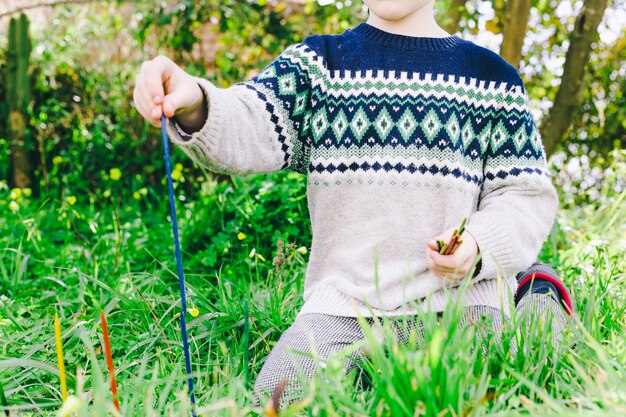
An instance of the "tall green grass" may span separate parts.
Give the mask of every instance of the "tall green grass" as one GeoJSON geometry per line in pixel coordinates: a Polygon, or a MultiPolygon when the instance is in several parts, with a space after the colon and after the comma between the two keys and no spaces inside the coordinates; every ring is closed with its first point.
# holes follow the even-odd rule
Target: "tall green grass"
{"type": "MultiPolygon", "coordinates": [[[[69,389],[79,416],[114,415],[103,353],[98,314],[101,309],[107,312],[123,416],[175,416],[190,415],[178,322],[179,304],[167,208],[149,195],[144,198],[105,202],[94,200],[83,205],[62,201],[21,199],[19,210],[12,212],[7,203],[0,203],[0,232],[3,237],[0,255],[0,379],[12,414],[27,416],[57,415],[61,401],[52,322],[55,310],[61,318],[69,389]]],[[[397,416],[566,415],[610,416],[626,414],[626,277],[624,273],[626,242],[626,192],[615,192],[615,181],[626,176],[625,158],[616,158],[615,178],[606,182],[599,200],[580,207],[561,207],[556,224],[540,256],[554,267],[572,290],[576,303],[576,314],[558,349],[553,346],[548,323],[516,316],[505,325],[500,343],[495,341],[488,322],[476,326],[487,334],[477,343],[476,328],[458,327],[460,311],[452,305],[440,324],[436,317],[424,316],[425,340],[403,347],[388,332],[382,341],[365,327],[366,340],[349,349],[367,347],[369,355],[360,372],[344,376],[342,352],[325,361],[325,366],[311,383],[308,397],[284,410],[282,415],[339,416],[397,416]],[[510,352],[512,343],[519,348],[517,356],[510,352]]],[[[270,349],[294,319],[300,307],[309,231],[302,179],[285,173],[234,180],[233,184],[206,181],[203,192],[179,204],[190,308],[197,308],[198,316],[187,315],[199,415],[211,416],[262,415],[262,409],[254,408],[249,390],[270,349]]]]}

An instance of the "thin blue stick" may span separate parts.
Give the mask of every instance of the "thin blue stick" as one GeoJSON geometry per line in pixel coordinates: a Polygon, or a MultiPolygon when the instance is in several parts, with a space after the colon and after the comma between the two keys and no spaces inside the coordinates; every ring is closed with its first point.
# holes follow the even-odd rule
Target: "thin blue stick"
{"type": "Polygon", "coordinates": [[[173,185],[171,171],[171,164],[169,148],[169,144],[166,127],[166,117],[162,116],[161,121],[161,125],[167,178],[172,226],[175,248],[181,303],[182,310],[180,314],[180,322],[183,344],[190,399],[192,404],[192,415],[196,417],[195,406],[195,396],[193,388],[193,381],[191,373],[191,366],[189,349],[185,317],[187,311],[185,285],[182,263],[182,259],[180,247],[173,185]]]}

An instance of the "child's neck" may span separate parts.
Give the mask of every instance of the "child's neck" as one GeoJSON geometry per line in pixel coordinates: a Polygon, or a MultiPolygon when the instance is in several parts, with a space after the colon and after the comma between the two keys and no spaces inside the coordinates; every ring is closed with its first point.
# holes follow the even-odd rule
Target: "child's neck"
{"type": "Polygon", "coordinates": [[[417,37],[431,37],[438,38],[451,36],[435,22],[432,8],[423,7],[412,14],[398,20],[387,20],[380,17],[370,11],[369,16],[366,22],[367,23],[381,30],[396,34],[417,37]]]}

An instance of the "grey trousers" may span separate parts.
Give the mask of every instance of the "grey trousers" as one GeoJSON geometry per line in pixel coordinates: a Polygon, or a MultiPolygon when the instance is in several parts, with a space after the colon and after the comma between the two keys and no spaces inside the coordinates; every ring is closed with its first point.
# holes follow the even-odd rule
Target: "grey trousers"
{"type": "MultiPolygon", "coordinates": [[[[281,404],[288,404],[298,399],[303,393],[302,388],[307,379],[311,379],[317,371],[317,360],[297,352],[310,353],[320,359],[327,359],[330,355],[364,339],[364,335],[356,318],[335,316],[322,314],[304,314],[297,319],[281,336],[267,358],[256,380],[254,388],[254,400],[256,405],[264,404],[282,379],[286,379],[288,384],[281,398],[281,404]]],[[[559,335],[567,322],[562,307],[550,295],[538,294],[530,294],[521,301],[517,308],[518,313],[526,311],[539,315],[546,311],[554,314],[551,323],[555,335],[559,335]]],[[[460,325],[471,326],[484,315],[491,319],[496,333],[499,333],[502,322],[502,316],[499,310],[486,306],[472,306],[464,309],[460,325]]],[[[406,345],[410,334],[414,331],[418,338],[424,338],[424,329],[420,319],[414,320],[403,320],[401,325],[397,319],[390,322],[399,343],[406,345]]],[[[355,351],[344,363],[346,374],[356,368],[361,351],[355,351]]],[[[365,318],[370,326],[376,321],[371,318],[365,318]]]]}

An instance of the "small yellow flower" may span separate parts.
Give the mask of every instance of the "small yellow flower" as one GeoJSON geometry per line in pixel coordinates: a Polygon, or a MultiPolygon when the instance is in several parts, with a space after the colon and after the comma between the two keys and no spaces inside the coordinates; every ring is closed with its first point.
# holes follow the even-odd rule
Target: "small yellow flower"
{"type": "Polygon", "coordinates": [[[136,191],[133,194],[133,198],[137,200],[140,200],[141,199],[141,195],[140,192],[136,191]]]}
{"type": "Polygon", "coordinates": [[[148,190],[146,190],[148,189],[144,187],[139,190],[140,194],[144,196],[147,195],[148,190]]]}
{"type": "Polygon", "coordinates": [[[20,206],[19,205],[16,201],[12,200],[9,204],[8,206],[11,211],[14,212],[18,211],[20,206]]]}
{"type": "Polygon", "coordinates": [[[32,189],[30,188],[24,188],[23,187],[22,192],[25,197],[30,197],[32,194],[32,189]]]}
{"type": "Polygon", "coordinates": [[[58,165],[62,163],[64,160],[62,156],[57,156],[53,157],[52,161],[54,165],[58,165]]]}
{"type": "Polygon", "coordinates": [[[121,178],[122,174],[121,170],[118,168],[111,168],[109,172],[109,175],[112,181],[117,181],[121,178]]]}
{"type": "Polygon", "coordinates": [[[249,258],[252,259],[256,253],[256,249],[254,247],[249,254],[249,258]]]}
{"type": "Polygon", "coordinates": [[[73,395],[69,395],[63,403],[62,407],[59,409],[58,414],[60,416],[66,416],[72,414],[82,408],[82,401],[78,397],[73,395]]]}
{"type": "Polygon", "coordinates": [[[188,308],[187,310],[189,314],[193,317],[198,317],[199,313],[199,310],[196,308],[188,308]]]}
{"type": "Polygon", "coordinates": [[[20,200],[22,195],[22,190],[19,188],[12,188],[9,196],[11,200],[20,200]]]}
{"type": "Polygon", "coordinates": [[[239,232],[237,236],[237,237],[239,240],[243,240],[247,237],[246,236],[243,232],[239,232]]]}
{"type": "Polygon", "coordinates": [[[296,251],[301,254],[304,255],[307,253],[307,248],[303,246],[299,247],[296,251]]]}
{"type": "Polygon", "coordinates": [[[76,203],[77,199],[75,196],[69,196],[68,198],[67,196],[67,201],[69,205],[74,205],[76,203]]]}
{"type": "Polygon", "coordinates": [[[177,163],[176,165],[175,163],[174,171],[181,171],[181,173],[183,169],[183,165],[181,163],[177,163]]]}
{"type": "Polygon", "coordinates": [[[173,180],[176,181],[178,181],[182,176],[182,172],[178,170],[174,170],[171,175],[173,180]]]}

